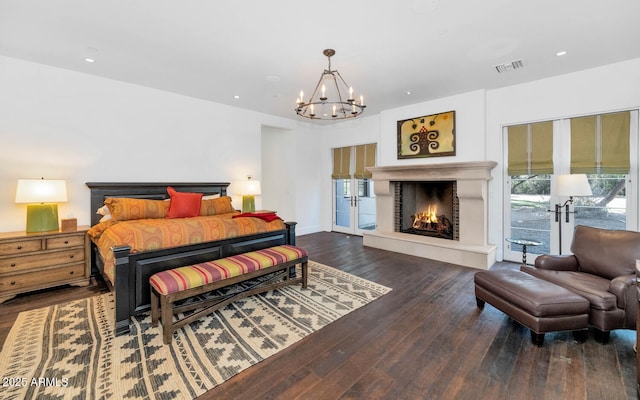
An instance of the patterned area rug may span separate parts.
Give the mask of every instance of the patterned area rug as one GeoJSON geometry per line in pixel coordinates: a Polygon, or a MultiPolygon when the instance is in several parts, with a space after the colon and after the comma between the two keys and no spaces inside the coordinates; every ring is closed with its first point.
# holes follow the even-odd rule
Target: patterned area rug
{"type": "Polygon", "coordinates": [[[161,328],[151,328],[149,314],[142,314],[134,320],[134,328],[128,336],[114,337],[110,331],[113,321],[113,296],[109,294],[25,312],[19,315],[6,341],[0,357],[0,399],[187,399],[196,397],[240,372],[272,355],[356,309],[388,293],[391,289],[321,264],[310,261],[309,284],[307,290],[295,285],[240,300],[209,316],[182,328],[175,333],[171,345],[162,345],[161,328]]]}

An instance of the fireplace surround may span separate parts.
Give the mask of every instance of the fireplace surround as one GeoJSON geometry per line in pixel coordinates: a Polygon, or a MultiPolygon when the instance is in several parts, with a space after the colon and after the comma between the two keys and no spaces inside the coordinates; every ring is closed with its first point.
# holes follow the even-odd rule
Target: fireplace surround
{"type": "Polygon", "coordinates": [[[473,162],[445,163],[421,165],[383,166],[367,168],[373,174],[374,188],[376,199],[377,229],[363,233],[363,245],[481,269],[487,269],[496,262],[496,246],[488,243],[488,181],[492,179],[491,170],[498,164],[493,161],[477,161],[473,162]],[[457,240],[406,233],[397,231],[397,182],[435,182],[437,181],[454,181],[456,189],[458,226],[457,240]]]}

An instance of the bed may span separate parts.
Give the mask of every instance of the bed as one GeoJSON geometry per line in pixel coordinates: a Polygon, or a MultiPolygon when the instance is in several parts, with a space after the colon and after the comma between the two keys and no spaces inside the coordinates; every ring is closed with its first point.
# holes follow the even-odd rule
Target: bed
{"type": "MultiPolygon", "coordinates": [[[[178,267],[226,257],[246,252],[284,244],[295,245],[295,222],[283,222],[282,229],[196,243],[149,250],[135,251],[127,244],[114,245],[111,249],[114,266],[112,274],[106,274],[104,258],[96,244],[92,242],[92,272],[102,274],[110,289],[115,292],[115,320],[114,333],[119,336],[130,332],[130,317],[150,309],[150,296],[149,277],[157,272],[178,267]]],[[[226,196],[229,183],[185,183],[165,182],[143,183],[90,182],[85,184],[90,188],[91,222],[92,228],[100,224],[101,215],[95,213],[108,198],[125,198],[155,200],[165,200],[169,198],[166,188],[171,187],[180,192],[194,192],[213,197],[226,196]]]]}

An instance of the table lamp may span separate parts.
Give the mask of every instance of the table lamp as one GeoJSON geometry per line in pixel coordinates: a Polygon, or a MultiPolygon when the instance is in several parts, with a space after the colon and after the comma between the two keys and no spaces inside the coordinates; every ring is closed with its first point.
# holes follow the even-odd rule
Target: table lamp
{"type": "Polygon", "coordinates": [[[255,195],[260,195],[261,189],[259,180],[253,180],[249,176],[244,185],[243,195],[242,212],[255,212],[255,195]]]}
{"type": "Polygon", "coordinates": [[[18,179],[15,202],[18,203],[27,203],[27,210],[26,233],[53,231],[59,229],[57,202],[67,202],[67,197],[66,184],[65,180],[51,179],[43,179],[18,179]]]}

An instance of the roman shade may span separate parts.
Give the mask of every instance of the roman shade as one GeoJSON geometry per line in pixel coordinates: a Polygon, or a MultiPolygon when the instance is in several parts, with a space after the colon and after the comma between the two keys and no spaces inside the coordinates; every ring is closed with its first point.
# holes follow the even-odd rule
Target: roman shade
{"type": "Polygon", "coordinates": [[[508,176],[543,174],[553,174],[553,121],[545,121],[536,123],[511,126],[507,127],[508,133],[508,176]]]}
{"type": "Polygon", "coordinates": [[[571,173],[612,174],[627,174],[630,169],[630,112],[623,112],[580,117],[571,119],[571,162],[570,169],[571,173]]]}
{"type": "Polygon", "coordinates": [[[351,179],[350,168],[350,159],[351,147],[343,147],[341,148],[333,148],[333,171],[331,175],[333,179],[351,179]]]}
{"type": "Polygon", "coordinates": [[[376,144],[375,143],[371,144],[360,145],[356,146],[355,164],[355,170],[354,177],[357,179],[369,179],[372,177],[372,173],[366,170],[367,167],[371,167],[375,166],[376,148],[376,144]]]}

